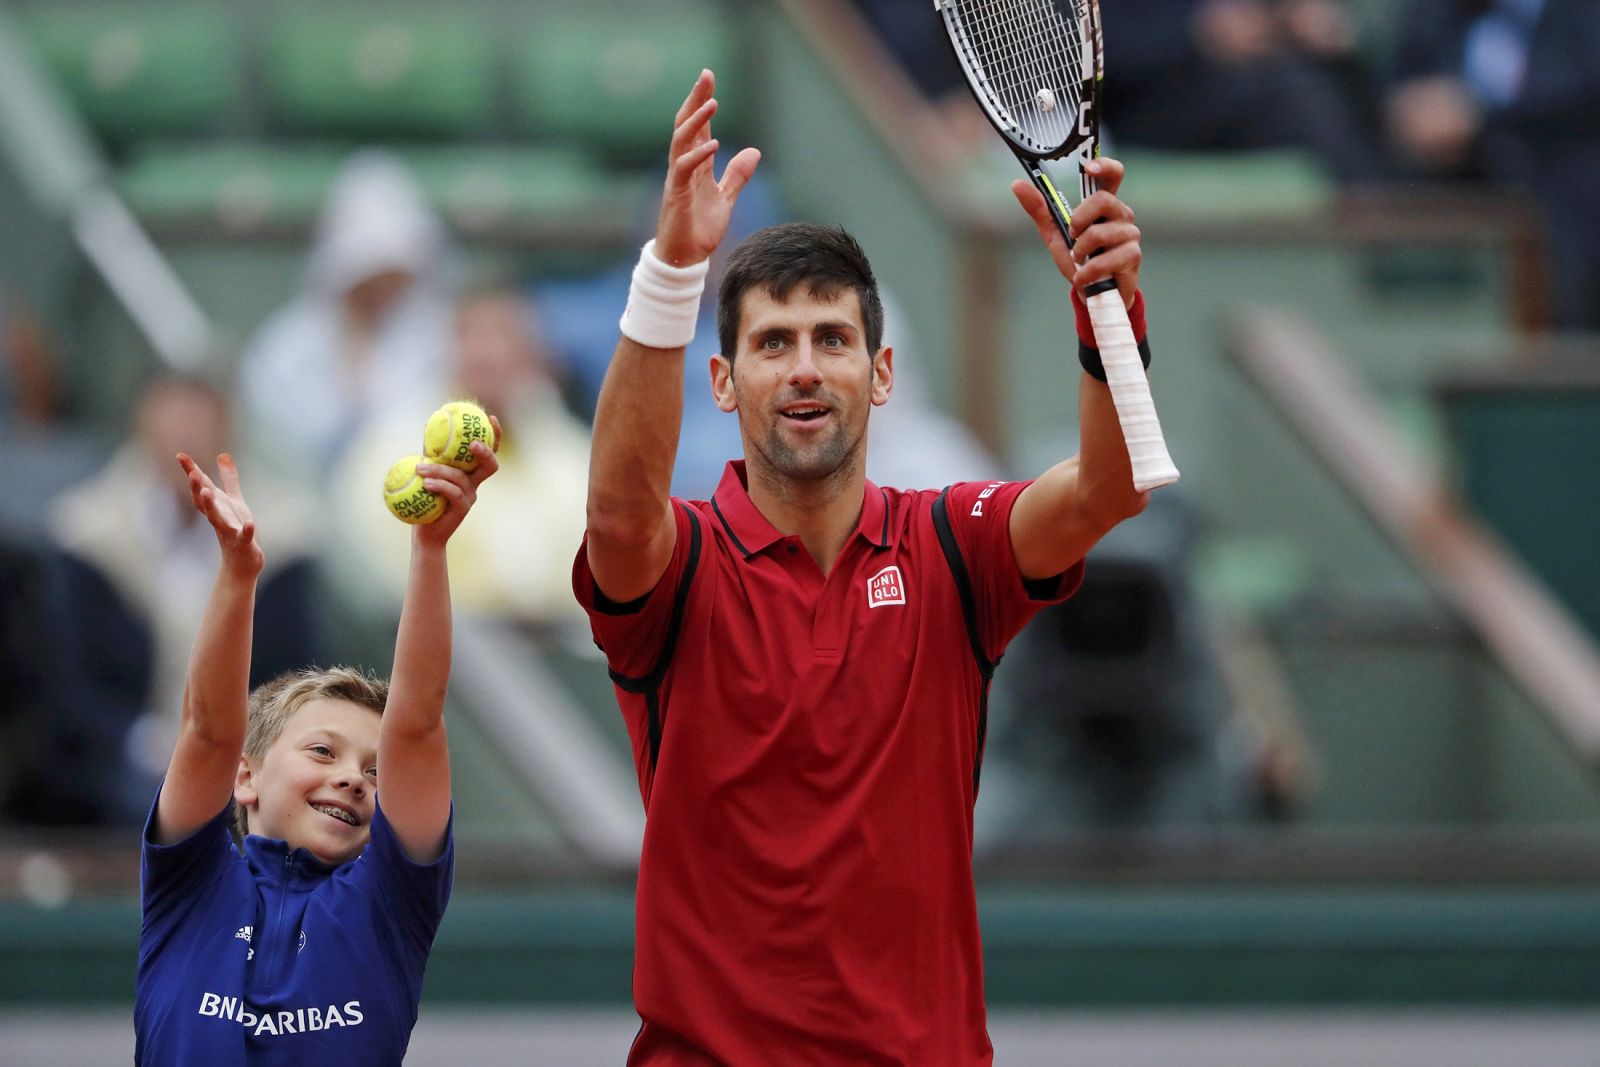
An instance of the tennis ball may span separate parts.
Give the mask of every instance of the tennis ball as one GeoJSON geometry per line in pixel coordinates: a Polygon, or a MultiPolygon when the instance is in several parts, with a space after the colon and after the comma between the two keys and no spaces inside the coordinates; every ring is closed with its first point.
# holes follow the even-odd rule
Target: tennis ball
{"type": "Polygon", "coordinates": [[[462,400],[449,402],[434,412],[428,419],[424,441],[424,454],[429,461],[443,463],[464,470],[473,470],[479,461],[470,448],[472,441],[481,441],[490,448],[494,447],[494,432],[488,416],[482,407],[471,401],[462,400]]]}
{"type": "Polygon", "coordinates": [[[1040,88],[1036,95],[1036,101],[1040,109],[1045,112],[1053,111],[1056,105],[1056,97],[1052,90],[1048,88],[1040,88]]]}
{"type": "Polygon", "coordinates": [[[443,497],[424,488],[423,479],[417,472],[416,468],[423,458],[413,454],[396,462],[389,470],[384,480],[384,500],[390,511],[402,521],[413,525],[433,522],[443,514],[446,504],[443,497]]]}

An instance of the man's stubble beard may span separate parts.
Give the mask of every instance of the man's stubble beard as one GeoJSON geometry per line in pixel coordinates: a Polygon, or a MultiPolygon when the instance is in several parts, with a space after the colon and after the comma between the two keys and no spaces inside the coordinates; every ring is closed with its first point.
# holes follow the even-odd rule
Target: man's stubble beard
{"type": "Polygon", "coordinates": [[[750,438],[751,446],[759,453],[762,466],[772,478],[801,483],[817,483],[847,478],[867,439],[865,418],[859,434],[852,440],[841,414],[841,407],[830,394],[820,390],[814,397],[785,398],[781,403],[789,403],[796,399],[814,399],[829,406],[836,421],[835,430],[824,439],[804,449],[796,448],[782,436],[782,415],[775,414],[763,439],[750,438]]]}

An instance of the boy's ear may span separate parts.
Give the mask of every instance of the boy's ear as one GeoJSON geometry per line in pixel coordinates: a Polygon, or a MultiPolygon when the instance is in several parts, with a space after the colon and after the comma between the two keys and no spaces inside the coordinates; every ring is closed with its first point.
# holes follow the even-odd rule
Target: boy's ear
{"type": "Polygon", "coordinates": [[[241,755],[236,775],[233,793],[235,801],[242,807],[248,808],[257,803],[259,795],[254,785],[253,771],[246,756],[241,755]]]}

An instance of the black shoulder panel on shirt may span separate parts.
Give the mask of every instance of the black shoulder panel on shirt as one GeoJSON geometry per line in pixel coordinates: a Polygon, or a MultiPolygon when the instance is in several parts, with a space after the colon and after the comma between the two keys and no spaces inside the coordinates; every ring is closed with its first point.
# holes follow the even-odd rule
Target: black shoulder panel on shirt
{"type": "Polygon", "coordinates": [[[613,670],[609,672],[614,683],[629,692],[643,693],[659,684],[670,665],[675,649],[689,592],[696,574],[702,545],[702,537],[698,517],[689,511],[690,543],[686,564],[677,584],[668,632],[663,643],[661,652],[651,671],[642,676],[629,676],[613,670]]]}
{"type": "Polygon", "coordinates": [[[954,578],[961,604],[971,647],[985,681],[992,677],[996,664],[990,661],[985,654],[979,630],[976,603],[969,574],[949,521],[946,497],[949,491],[948,487],[939,494],[932,507],[932,518],[945,558],[954,578]]]}
{"type": "Polygon", "coordinates": [[[652,769],[659,755],[662,732],[658,691],[674,655],[690,590],[696,574],[702,546],[700,518],[685,506],[690,528],[690,543],[686,563],[676,589],[669,627],[658,659],[648,675],[636,678],[610,671],[613,682],[624,691],[645,695],[647,706],[647,727],[652,769]]]}
{"type": "Polygon", "coordinates": [[[949,520],[947,502],[948,486],[935,501],[932,507],[932,518],[947,563],[952,573],[961,603],[971,648],[981,674],[975,760],[973,770],[973,784],[975,794],[979,786],[986,741],[989,690],[998,661],[990,661],[985,654],[979,631],[976,604],[969,574],[949,520]]]}

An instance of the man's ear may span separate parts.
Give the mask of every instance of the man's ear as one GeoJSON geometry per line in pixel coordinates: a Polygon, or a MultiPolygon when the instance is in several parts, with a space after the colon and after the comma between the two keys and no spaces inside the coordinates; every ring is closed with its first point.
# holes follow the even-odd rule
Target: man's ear
{"type": "Polygon", "coordinates": [[[235,801],[241,806],[248,809],[259,802],[259,793],[255,785],[254,773],[247,756],[241,755],[236,775],[233,793],[235,801]]]}
{"type": "Polygon", "coordinates": [[[737,399],[733,383],[732,363],[719,353],[711,356],[709,362],[709,370],[712,394],[716,404],[721,411],[729,414],[737,409],[737,399]]]}
{"type": "Polygon", "coordinates": [[[893,382],[893,350],[891,346],[882,346],[873,362],[873,377],[871,395],[872,405],[881,406],[887,402],[892,392],[893,382]]]}

